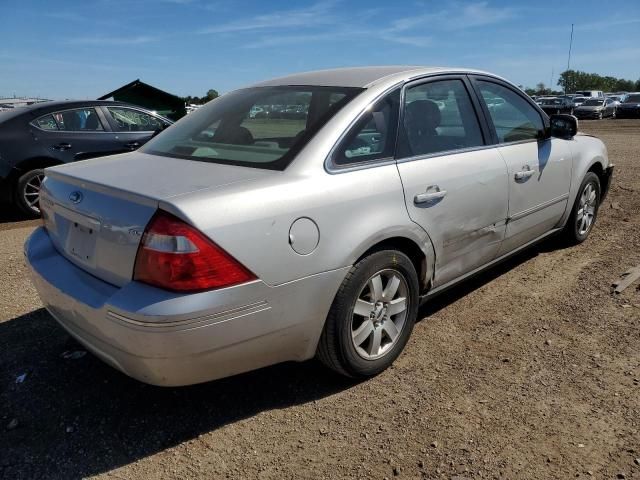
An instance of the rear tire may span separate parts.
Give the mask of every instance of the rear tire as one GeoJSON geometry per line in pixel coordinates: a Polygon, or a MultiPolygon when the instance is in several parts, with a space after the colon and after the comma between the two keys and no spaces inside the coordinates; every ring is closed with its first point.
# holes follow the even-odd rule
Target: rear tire
{"type": "Polygon", "coordinates": [[[322,363],[342,375],[358,378],[371,377],[388,368],[403,350],[411,333],[417,317],[419,288],[417,275],[414,265],[406,255],[396,250],[380,250],[366,257],[353,266],[344,280],[333,302],[318,345],[317,356],[322,363]]]}
{"type": "Polygon", "coordinates": [[[586,240],[595,223],[600,203],[601,189],[599,178],[594,172],[588,172],[585,176],[580,187],[569,218],[562,234],[569,245],[578,245],[586,240]]]}
{"type": "Polygon", "coordinates": [[[44,170],[38,168],[29,171],[20,176],[17,181],[14,195],[16,204],[22,213],[31,218],[36,218],[40,216],[39,201],[39,195],[41,183],[44,178],[44,170]]]}

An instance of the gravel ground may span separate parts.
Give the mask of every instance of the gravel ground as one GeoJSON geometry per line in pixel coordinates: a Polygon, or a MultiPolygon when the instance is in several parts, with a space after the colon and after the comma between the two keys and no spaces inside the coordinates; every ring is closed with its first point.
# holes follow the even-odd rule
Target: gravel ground
{"type": "Polygon", "coordinates": [[[0,478],[74,478],[94,476],[108,478],[393,478],[640,478],[640,293],[633,285],[616,298],[609,293],[610,283],[630,266],[640,265],[640,120],[580,122],[582,130],[602,137],[617,168],[614,183],[589,240],[576,248],[564,248],[551,240],[427,304],[403,355],[392,368],[370,381],[356,383],[334,376],[314,362],[281,365],[199,386],[165,389],[139,384],[107,366],[89,354],[78,358],[62,358],[63,352],[81,350],[52,320],[40,303],[25,274],[21,245],[35,224],[5,220],[0,229],[0,466],[0,478]]]}

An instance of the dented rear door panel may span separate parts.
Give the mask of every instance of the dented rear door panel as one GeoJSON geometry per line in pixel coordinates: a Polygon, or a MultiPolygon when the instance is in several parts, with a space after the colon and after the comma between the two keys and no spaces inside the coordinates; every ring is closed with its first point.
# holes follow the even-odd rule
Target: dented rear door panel
{"type": "Polygon", "coordinates": [[[495,259],[504,237],[508,206],[508,184],[506,163],[494,147],[398,162],[398,168],[403,184],[407,209],[412,220],[422,226],[430,236],[434,246],[436,258],[434,288],[495,259]],[[441,192],[433,201],[419,202],[422,194],[436,193],[441,192]]]}

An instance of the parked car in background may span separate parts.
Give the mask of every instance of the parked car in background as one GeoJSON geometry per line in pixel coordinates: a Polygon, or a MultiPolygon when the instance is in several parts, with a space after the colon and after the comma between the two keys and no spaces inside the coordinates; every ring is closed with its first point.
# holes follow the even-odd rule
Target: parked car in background
{"type": "Polygon", "coordinates": [[[603,91],[595,90],[581,90],[583,91],[579,91],[573,92],[577,95],[589,98],[604,98],[605,96],[603,91]]]}
{"type": "Polygon", "coordinates": [[[609,95],[611,96],[607,96],[607,98],[611,99],[615,105],[616,111],[618,107],[622,102],[622,100],[623,96],[617,95],[609,95]]]}
{"type": "Polygon", "coordinates": [[[607,117],[611,117],[615,118],[616,114],[616,107],[612,99],[606,98],[591,98],[586,100],[583,104],[574,109],[574,115],[580,119],[601,119],[607,117]]]}
{"type": "Polygon", "coordinates": [[[543,111],[548,114],[552,114],[573,113],[573,103],[571,99],[564,97],[543,98],[539,104],[543,111]]]}
{"type": "Polygon", "coordinates": [[[635,92],[627,94],[622,103],[618,106],[617,110],[617,114],[618,118],[636,118],[640,117],[640,92],[635,92]]]}
{"type": "Polygon", "coordinates": [[[0,113],[0,183],[4,202],[9,201],[30,217],[39,215],[39,189],[44,176],[44,168],[65,163],[135,150],[149,140],[154,133],[171,125],[172,121],[139,107],[124,103],[109,101],[59,101],[39,103],[0,113]]]}
{"type": "Polygon", "coordinates": [[[583,104],[588,98],[586,97],[578,96],[574,96],[572,100],[574,109],[579,106],[583,104]]]}
{"type": "Polygon", "coordinates": [[[595,137],[577,134],[577,120],[571,115],[547,115],[518,87],[496,76],[472,70],[416,67],[359,67],[290,75],[222,95],[153,139],[139,151],[91,161],[48,168],[42,188],[43,225],[34,231],[25,246],[25,256],[42,303],[66,330],[102,360],[144,382],[168,386],[202,382],[285,361],[301,361],[316,357],[340,374],[362,378],[373,376],[390,366],[404,349],[416,320],[419,303],[557,232],[573,245],[587,239],[609,186],[612,170],[604,144],[595,137]],[[250,119],[249,113],[254,105],[286,104],[294,96],[303,107],[305,119],[284,121],[279,118],[250,119]],[[216,125],[213,137],[199,135],[216,125]]]}

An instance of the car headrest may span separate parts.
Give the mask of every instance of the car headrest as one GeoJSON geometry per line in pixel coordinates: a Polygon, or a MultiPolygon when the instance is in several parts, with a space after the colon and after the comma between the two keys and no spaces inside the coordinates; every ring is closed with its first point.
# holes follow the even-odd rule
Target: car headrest
{"type": "Polygon", "coordinates": [[[406,108],[405,120],[405,124],[408,129],[416,131],[417,130],[424,133],[435,130],[440,125],[441,119],[441,114],[437,104],[431,100],[417,100],[408,104],[406,108]]]}
{"type": "Polygon", "coordinates": [[[88,130],[97,130],[99,126],[99,121],[96,114],[92,113],[90,113],[87,118],[85,124],[85,129],[88,130]]]}

